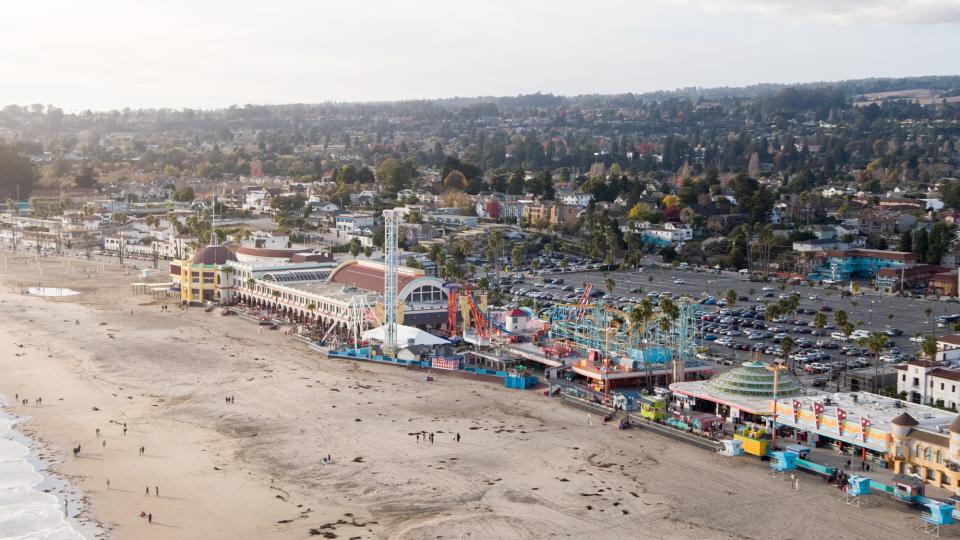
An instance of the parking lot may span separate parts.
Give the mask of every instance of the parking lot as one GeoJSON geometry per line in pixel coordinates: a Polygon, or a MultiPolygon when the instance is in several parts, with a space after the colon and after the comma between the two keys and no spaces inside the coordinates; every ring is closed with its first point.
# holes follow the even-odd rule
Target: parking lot
{"type": "Polygon", "coordinates": [[[887,332],[891,345],[882,354],[882,359],[887,366],[915,357],[920,346],[915,336],[940,335],[950,332],[949,323],[938,326],[937,317],[960,314],[960,305],[953,302],[883,296],[864,284],[862,294],[847,296],[840,290],[814,286],[750,281],[737,274],[648,265],[639,271],[610,271],[567,269],[563,271],[546,271],[534,276],[527,272],[521,284],[515,279],[503,280],[501,287],[514,302],[530,298],[538,309],[557,303],[577,302],[586,284],[591,284],[594,296],[603,296],[608,303],[627,311],[646,295],[654,299],[663,294],[690,296],[704,304],[705,318],[703,326],[707,346],[715,355],[740,361],[749,359],[757,351],[766,360],[783,357],[779,345],[783,337],[789,336],[795,341],[794,356],[807,384],[826,385],[831,373],[841,369],[864,369],[871,365],[872,355],[853,339],[845,340],[839,334],[833,317],[837,310],[845,310],[857,334],[864,335],[872,331],[887,332]],[[769,321],[765,320],[765,305],[793,293],[799,294],[800,306],[797,313],[769,321]],[[827,323],[821,335],[817,335],[811,321],[818,311],[825,315],[827,323]],[[737,301],[732,307],[722,305],[729,289],[736,291],[737,301]],[[607,277],[614,279],[613,293],[607,293],[607,277]]]}

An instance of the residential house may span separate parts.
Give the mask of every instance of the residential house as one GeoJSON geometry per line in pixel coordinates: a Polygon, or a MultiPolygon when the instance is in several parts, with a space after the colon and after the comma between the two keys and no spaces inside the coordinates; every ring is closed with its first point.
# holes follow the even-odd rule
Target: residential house
{"type": "Polygon", "coordinates": [[[894,235],[902,231],[911,229],[916,225],[917,220],[914,216],[887,209],[875,208],[869,208],[860,212],[857,216],[858,229],[864,234],[894,235]]]}

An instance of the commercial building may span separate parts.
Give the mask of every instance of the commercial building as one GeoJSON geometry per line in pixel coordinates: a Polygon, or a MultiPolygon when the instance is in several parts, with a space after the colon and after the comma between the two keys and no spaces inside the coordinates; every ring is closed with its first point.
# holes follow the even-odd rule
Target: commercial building
{"type": "Polygon", "coordinates": [[[950,368],[945,359],[955,359],[960,358],[960,349],[950,343],[949,348],[939,345],[941,352],[937,356],[945,360],[934,361],[928,360],[915,360],[897,366],[897,392],[911,402],[948,408],[956,410],[960,401],[960,371],[950,368]]]}
{"type": "MultiPolygon", "coordinates": [[[[926,289],[934,277],[950,270],[946,267],[924,264],[912,264],[878,269],[873,283],[881,290],[888,293],[904,291],[914,289],[926,289]]],[[[956,282],[954,278],[953,290],[956,291],[956,282]]]]}
{"type": "Polygon", "coordinates": [[[705,411],[743,422],[764,423],[770,428],[775,421],[778,429],[800,442],[842,453],[873,462],[892,470],[896,474],[913,474],[931,484],[956,490],[960,485],[960,423],[956,414],[935,408],[867,393],[826,393],[802,388],[789,374],[781,373],[776,401],[772,399],[773,387],[772,374],[764,363],[752,362],[707,381],[678,382],[670,385],[670,389],[685,406],[694,410],[705,411]]]}
{"type": "Polygon", "coordinates": [[[852,248],[820,252],[814,256],[814,266],[819,273],[812,277],[819,279],[846,280],[859,278],[864,279],[873,279],[880,270],[886,268],[898,268],[915,263],[916,258],[913,253],[905,252],[852,248]]]}

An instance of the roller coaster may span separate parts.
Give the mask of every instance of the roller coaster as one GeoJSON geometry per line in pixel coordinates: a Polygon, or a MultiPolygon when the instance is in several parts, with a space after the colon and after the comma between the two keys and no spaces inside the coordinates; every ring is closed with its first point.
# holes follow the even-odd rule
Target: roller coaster
{"type": "Polygon", "coordinates": [[[680,299],[677,303],[677,316],[673,318],[661,311],[655,311],[647,321],[638,321],[627,312],[605,304],[600,300],[589,304],[584,297],[580,303],[556,305],[549,310],[550,338],[586,355],[589,350],[600,351],[612,361],[633,369],[648,369],[652,365],[662,365],[670,363],[679,369],[696,354],[697,348],[702,345],[702,334],[699,329],[703,306],[691,300],[680,299]]]}

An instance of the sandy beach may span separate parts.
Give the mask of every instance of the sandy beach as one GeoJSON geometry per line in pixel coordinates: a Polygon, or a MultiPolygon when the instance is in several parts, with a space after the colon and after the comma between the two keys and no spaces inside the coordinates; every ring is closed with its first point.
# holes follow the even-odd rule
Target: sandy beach
{"type": "Polygon", "coordinates": [[[428,384],[422,371],[328,359],[278,331],[262,331],[244,321],[195,308],[163,310],[153,296],[132,294],[130,283],[141,279],[115,265],[57,258],[6,254],[0,296],[0,393],[30,398],[30,405],[16,405],[12,411],[32,418],[21,429],[43,443],[57,473],[84,491],[89,501],[87,518],[101,523],[110,539],[311,538],[764,538],[834,538],[854,535],[878,539],[917,534],[920,515],[881,498],[869,509],[842,505],[837,489],[804,475],[798,492],[786,481],[772,479],[763,464],[744,458],[727,458],[636,430],[623,432],[595,421],[590,427],[583,412],[565,407],[535,391],[509,390],[495,383],[440,373],[428,384]],[[70,287],[81,294],[46,298],[20,294],[19,288],[37,283],[40,264],[45,287],[70,287]],[[434,433],[434,444],[415,436],[419,432],[434,433]],[[153,524],[138,516],[141,511],[153,513],[153,524]],[[320,461],[330,454],[333,465],[320,461]]]}

